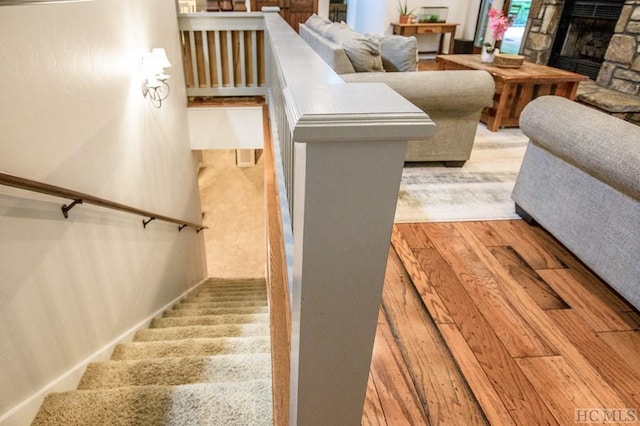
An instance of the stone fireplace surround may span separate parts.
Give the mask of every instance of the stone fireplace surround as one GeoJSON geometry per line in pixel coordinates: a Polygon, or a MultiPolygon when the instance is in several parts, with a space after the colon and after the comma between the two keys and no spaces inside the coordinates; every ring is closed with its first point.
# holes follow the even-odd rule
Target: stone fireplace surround
{"type": "Polygon", "coordinates": [[[556,34],[549,61],[549,65],[586,75],[592,79],[596,80],[611,39],[615,31],[615,26],[623,8],[624,0],[565,0],[559,26],[556,34]]]}
{"type": "MultiPolygon", "coordinates": [[[[604,62],[597,75],[596,84],[586,85],[591,90],[598,87],[612,90],[614,95],[618,95],[618,102],[636,104],[625,108],[613,108],[625,110],[629,113],[621,117],[640,124],[640,0],[626,0],[604,57],[604,62]]],[[[557,31],[565,2],[564,0],[534,0],[525,30],[523,46],[521,52],[529,61],[541,64],[548,64],[557,31]]]]}

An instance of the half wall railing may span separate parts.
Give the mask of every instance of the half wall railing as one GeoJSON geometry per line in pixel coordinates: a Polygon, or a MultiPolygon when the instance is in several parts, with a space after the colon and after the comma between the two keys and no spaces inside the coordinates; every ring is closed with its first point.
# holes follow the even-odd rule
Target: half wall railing
{"type": "Polygon", "coordinates": [[[277,7],[262,12],[246,13],[204,13],[180,15],[179,24],[183,44],[188,96],[221,96],[266,95],[268,107],[265,111],[265,180],[267,189],[269,306],[271,325],[274,418],[275,425],[349,425],[361,422],[393,221],[407,140],[426,138],[436,127],[424,113],[385,85],[376,83],[346,84],[298,35],[277,13],[277,7]]]}
{"type": "Polygon", "coordinates": [[[286,300],[270,300],[270,311],[285,309],[275,325],[271,316],[274,384],[274,425],[355,425],[361,422],[392,228],[407,140],[423,139],[433,132],[435,125],[424,113],[385,85],[376,83],[346,84],[297,34],[277,13],[270,13],[264,10],[266,81],[270,134],[273,140],[273,151],[266,160],[274,162],[271,189],[279,188],[270,205],[280,204],[280,211],[275,216],[280,223],[268,228],[285,234],[277,236],[281,242],[269,242],[270,258],[269,279],[270,293],[286,300]],[[283,335],[282,329],[292,330],[283,335]]]}

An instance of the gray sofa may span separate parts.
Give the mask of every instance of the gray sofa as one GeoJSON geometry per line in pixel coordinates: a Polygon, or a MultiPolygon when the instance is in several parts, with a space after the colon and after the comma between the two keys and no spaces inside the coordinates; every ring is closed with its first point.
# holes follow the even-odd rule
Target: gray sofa
{"type": "MultiPolygon", "coordinates": [[[[334,70],[345,81],[350,83],[367,82],[381,82],[386,84],[426,113],[436,124],[435,134],[426,140],[409,141],[407,148],[405,160],[413,162],[432,161],[442,161],[448,166],[462,166],[469,158],[482,109],[491,105],[494,93],[494,80],[486,71],[415,71],[417,63],[417,45],[413,38],[407,42],[413,41],[413,71],[399,72],[386,72],[383,68],[389,61],[380,61],[379,65],[374,61],[370,66],[373,72],[356,72],[356,68],[363,71],[363,66],[354,61],[353,50],[348,50],[350,57],[345,50],[345,45],[335,41],[324,31],[320,32],[311,28],[312,24],[308,20],[306,24],[301,24],[299,31],[301,36],[334,70]]],[[[374,47],[369,46],[372,53],[366,60],[377,60],[374,47]]],[[[332,24],[336,30],[349,30],[342,24],[332,24]]],[[[407,61],[399,60],[401,68],[411,61],[410,55],[407,61]]],[[[366,45],[369,41],[360,35],[360,41],[366,45]]],[[[394,40],[402,43],[402,37],[394,40]]]]}
{"type": "Polygon", "coordinates": [[[526,219],[533,219],[553,235],[631,304],[640,310],[640,127],[561,97],[545,96],[532,101],[521,114],[520,127],[530,140],[512,195],[518,213],[526,219]]]}

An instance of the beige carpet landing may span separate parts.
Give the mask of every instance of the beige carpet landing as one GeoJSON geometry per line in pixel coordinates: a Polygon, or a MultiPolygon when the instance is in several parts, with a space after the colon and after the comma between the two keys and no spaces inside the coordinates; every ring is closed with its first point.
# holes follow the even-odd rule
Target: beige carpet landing
{"type": "Polygon", "coordinates": [[[81,380],[77,390],[51,394],[46,397],[32,425],[265,425],[272,425],[271,371],[269,330],[265,281],[260,279],[245,280],[209,280],[188,295],[160,318],[153,320],[149,329],[137,331],[132,342],[120,344],[115,348],[109,361],[89,364],[81,380]]]}

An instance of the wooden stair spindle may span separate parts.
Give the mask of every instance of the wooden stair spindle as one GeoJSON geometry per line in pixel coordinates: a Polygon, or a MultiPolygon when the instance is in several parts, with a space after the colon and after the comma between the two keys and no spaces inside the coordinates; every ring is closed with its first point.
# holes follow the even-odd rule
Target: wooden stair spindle
{"type": "Polygon", "coordinates": [[[223,0],[219,1],[221,11],[233,11],[233,4],[231,0],[223,0]]]}
{"type": "Polygon", "coordinates": [[[246,12],[247,10],[245,0],[233,0],[233,10],[239,12],[246,12]]]}

